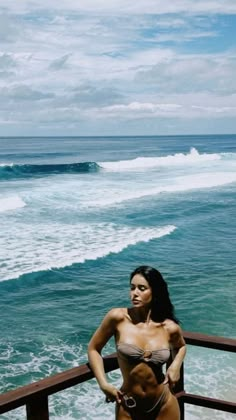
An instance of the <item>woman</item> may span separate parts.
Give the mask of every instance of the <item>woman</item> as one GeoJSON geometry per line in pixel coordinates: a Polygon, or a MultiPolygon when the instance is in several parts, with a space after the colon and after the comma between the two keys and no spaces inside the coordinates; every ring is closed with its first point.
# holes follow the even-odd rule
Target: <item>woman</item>
{"type": "Polygon", "coordinates": [[[116,420],[126,420],[130,419],[137,420],[179,420],[180,416],[178,403],[176,398],[171,391],[180,377],[180,369],[186,352],[185,343],[177,320],[174,315],[174,309],[169,297],[167,285],[159,271],[151,267],[145,266],[140,266],[130,275],[130,295],[133,306],[132,308],[118,308],[110,310],[93,336],[89,344],[88,351],[89,362],[100,387],[106,396],[106,402],[116,402],[116,420]],[[105,374],[101,351],[106,343],[113,335],[115,338],[118,360],[123,378],[122,389],[118,389],[108,382],[105,374]],[[166,371],[166,376],[162,372],[162,366],[169,361],[171,353],[173,358],[166,371]]]}

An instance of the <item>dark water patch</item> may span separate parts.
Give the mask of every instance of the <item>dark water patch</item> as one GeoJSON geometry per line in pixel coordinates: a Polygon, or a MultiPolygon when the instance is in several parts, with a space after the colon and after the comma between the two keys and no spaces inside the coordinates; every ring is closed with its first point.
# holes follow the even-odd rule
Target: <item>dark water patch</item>
{"type": "Polygon", "coordinates": [[[0,180],[6,180],[28,178],[41,177],[60,174],[92,173],[97,172],[102,168],[95,162],[82,162],[78,163],[74,163],[52,164],[25,164],[19,165],[19,164],[0,166],[0,180]]]}

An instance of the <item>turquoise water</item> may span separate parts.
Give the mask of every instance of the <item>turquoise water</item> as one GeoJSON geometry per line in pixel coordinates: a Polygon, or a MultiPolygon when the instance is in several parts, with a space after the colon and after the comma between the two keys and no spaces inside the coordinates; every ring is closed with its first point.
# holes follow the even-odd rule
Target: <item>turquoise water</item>
{"type": "MultiPolygon", "coordinates": [[[[173,302],[184,329],[220,336],[235,337],[236,223],[236,135],[226,136],[203,136],[80,138],[22,138],[0,139],[0,220],[1,226],[0,245],[0,301],[1,323],[0,354],[0,391],[3,392],[85,362],[87,344],[92,333],[104,315],[111,307],[129,305],[128,276],[137,265],[149,264],[159,269],[167,280],[173,302]]],[[[236,387],[236,358],[232,354],[189,347],[186,362],[186,389],[192,392],[234,400],[236,387]]],[[[70,389],[50,398],[50,409],[53,419],[112,419],[113,406],[104,404],[104,398],[94,381],[70,389]]],[[[233,419],[235,416],[188,406],[188,419],[210,419],[233,419]]],[[[0,417],[5,420],[25,418],[20,409],[0,417]]],[[[110,375],[111,380],[119,385],[121,376],[117,370],[110,375]]],[[[103,353],[111,353],[115,348],[112,340],[103,353]]]]}

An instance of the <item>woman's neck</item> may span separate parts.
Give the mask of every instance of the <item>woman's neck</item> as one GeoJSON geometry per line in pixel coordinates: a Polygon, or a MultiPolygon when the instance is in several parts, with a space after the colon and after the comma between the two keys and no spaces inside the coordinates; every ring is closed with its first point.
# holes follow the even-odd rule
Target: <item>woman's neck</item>
{"type": "Polygon", "coordinates": [[[135,312],[137,320],[137,321],[149,324],[151,320],[151,310],[150,308],[146,308],[142,307],[143,308],[135,308],[135,312]]]}

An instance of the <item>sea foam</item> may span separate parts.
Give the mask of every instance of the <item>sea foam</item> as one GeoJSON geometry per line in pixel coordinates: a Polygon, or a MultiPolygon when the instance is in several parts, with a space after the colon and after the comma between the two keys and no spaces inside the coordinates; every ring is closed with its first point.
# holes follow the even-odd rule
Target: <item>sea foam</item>
{"type": "Polygon", "coordinates": [[[23,274],[55,268],[59,268],[71,265],[74,263],[82,263],[87,260],[95,260],[106,256],[112,253],[118,253],[129,246],[134,245],[140,242],[148,242],[153,239],[161,238],[163,236],[171,234],[176,228],[174,225],[168,225],[161,227],[144,227],[134,228],[126,226],[121,226],[110,223],[90,224],[74,224],[70,226],[61,224],[54,224],[39,226],[36,225],[33,232],[31,227],[26,224],[12,228],[8,233],[8,237],[4,239],[5,245],[0,247],[0,264],[1,280],[16,278],[23,274]],[[7,258],[10,254],[12,259],[7,258]]]}
{"type": "Polygon", "coordinates": [[[207,162],[219,160],[221,159],[221,155],[216,153],[211,154],[207,153],[199,153],[196,148],[191,148],[189,153],[185,154],[181,153],[160,157],[139,157],[135,159],[129,160],[125,160],[113,162],[100,162],[99,165],[104,169],[110,171],[124,171],[145,170],[149,168],[155,168],[168,166],[185,165],[185,164],[192,165],[207,162]]]}
{"type": "Polygon", "coordinates": [[[0,199],[0,212],[6,212],[8,211],[17,209],[26,206],[26,203],[18,196],[11,196],[13,197],[1,198],[0,199]]]}
{"type": "Polygon", "coordinates": [[[193,190],[219,187],[236,182],[236,173],[219,172],[211,173],[205,172],[207,173],[180,176],[176,175],[173,179],[171,183],[160,185],[159,181],[159,186],[155,186],[148,188],[141,188],[138,186],[132,189],[119,191],[119,193],[111,192],[110,196],[106,195],[88,203],[90,207],[98,206],[105,207],[114,205],[125,202],[129,200],[135,200],[151,196],[155,196],[162,193],[170,193],[185,192],[193,190]]]}

